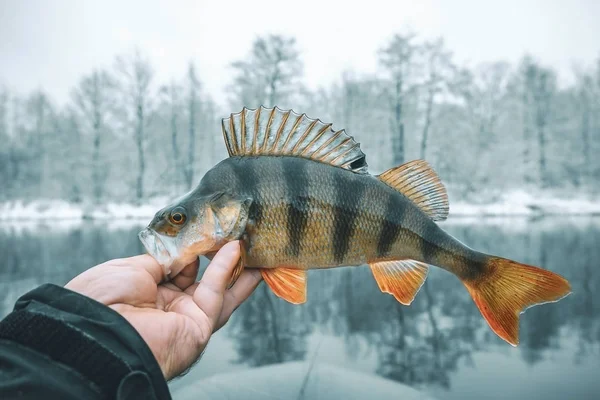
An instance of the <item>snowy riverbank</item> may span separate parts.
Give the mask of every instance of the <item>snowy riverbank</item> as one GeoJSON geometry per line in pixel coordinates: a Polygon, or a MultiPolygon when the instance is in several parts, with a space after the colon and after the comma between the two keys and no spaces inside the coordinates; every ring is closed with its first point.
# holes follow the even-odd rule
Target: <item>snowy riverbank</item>
{"type": "Polygon", "coordinates": [[[168,200],[164,198],[156,198],[142,205],[136,205],[129,203],[109,203],[98,205],[75,203],[71,203],[61,200],[40,200],[29,202],[19,200],[0,203],[0,221],[61,220],[103,220],[107,219],[116,220],[124,220],[147,219],[152,217],[156,212],[167,204],[168,200]]]}
{"type": "Polygon", "coordinates": [[[522,190],[515,190],[498,197],[497,200],[478,203],[455,201],[450,196],[450,218],[463,216],[467,217],[478,216],[510,216],[533,217],[556,215],[574,216],[579,215],[600,215],[600,197],[591,198],[582,196],[569,197],[546,193],[527,192],[522,190]]]}
{"type": "MultiPolygon", "coordinates": [[[[30,202],[26,202],[18,200],[0,203],[0,221],[7,221],[12,222],[66,220],[74,221],[85,220],[109,220],[113,222],[138,220],[145,221],[153,217],[156,211],[168,204],[169,199],[162,197],[153,199],[142,205],[135,205],[127,203],[109,203],[98,206],[82,204],[75,204],[60,200],[41,200],[30,202]]],[[[470,203],[450,200],[450,220],[462,217],[495,216],[510,217],[514,216],[523,217],[536,217],[550,215],[600,215],[600,198],[592,199],[580,197],[568,198],[546,195],[529,193],[522,191],[512,191],[493,201],[479,203],[470,203]]]]}
{"type": "MultiPolygon", "coordinates": [[[[356,400],[368,398],[377,399],[434,400],[433,396],[408,386],[373,374],[360,372],[323,363],[316,363],[312,365],[308,362],[287,362],[239,371],[219,374],[199,380],[185,377],[186,386],[175,380],[171,388],[174,400],[204,399],[219,400],[242,398],[250,400],[257,399],[337,399],[356,400]]],[[[190,371],[192,377],[199,368],[190,371]]]]}

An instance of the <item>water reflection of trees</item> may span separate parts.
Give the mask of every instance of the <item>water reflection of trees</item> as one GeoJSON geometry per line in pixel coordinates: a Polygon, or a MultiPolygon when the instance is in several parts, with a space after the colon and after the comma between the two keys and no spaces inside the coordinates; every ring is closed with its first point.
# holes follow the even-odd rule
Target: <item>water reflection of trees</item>
{"type": "MultiPolygon", "coordinates": [[[[530,364],[543,360],[559,347],[574,347],[574,361],[598,356],[600,344],[600,277],[596,268],[600,255],[600,223],[563,220],[539,220],[520,227],[511,224],[498,226],[448,225],[446,229],[472,247],[550,269],[569,277],[575,293],[558,303],[529,309],[521,318],[521,345],[514,350],[490,330],[461,283],[447,272],[435,268],[410,308],[400,305],[389,295],[380,293],[368,267],[309,271],[308,303],[296,307],[274,296],[264,284],[237,311],[227,330],[233,340],[239,362],[255,366],[307,358],[309,334],[320,331],[336,336],[343,340],[347,357],[357,363],[370,356],[376,359],[376,373],[412,385],[429,385],[434,383],[447,388],[450,384],[452,372],[475,351],[501,351],[517,354],[530,364]]],[[[83,270],[108,259],[138,254],[143,250],[137,238],[138,227],[107,232],[105,226],[89,226],[58,232],[50,228],[20,234],[0,233],[0,295],[3,316],[11,309],[16,299],[26,291],[44,282],[64,283],[83,270]]]]}
{"type": "Polygon", "coordinates": [[[301,308],[282,301],[274,296],[266,285],[261,285],[254,293],[236,312],[236,318],[232,319],[228,332],[235,341],[235,349],[238,356],[237,363],[245,363],[254,367],[271,364],[304,359],[307,349],[306,336],[309,332],[310,325],[303,318],[301,308]]]}
{"type": "Polygon", "coordinates": [[[562,254],[562,259],[560,252],[555,249],[552,257],[573,277],[575,292],[572,296],[570,309],[565,308],[561,318],[569,319],[568,334],[571,340],[576,341],[577,348],[576,360],[580,362],[591,355],[597,358],[600,351],[600,295],[600,274],[597,269],[600,257],[600,229],[592,229],[592,223],[587,229],[577,228],[577,235],[571,235],[572,240],[565,245],[571,254],[562,254]]]}
{"type": "Polygon", "coordinates": [[[600,229],[595,225],[560,228],[541,220],[525,229],[467,226],[451,226],[447,229],[472,247],[544,267],[567,276],[572,283],[575,294],[558,303],[529,309],[521,318],[521,343],[518,349],[513,349],[494,334],[489,328],[461,283],[445,271],[434,270],[411,306],[407,307],[398,304],[391,296],[380,293],[368,268],[346,268],[310,272],[308,303],[302,306],[292,306],[271,295],[264,284],[240,311],[234,332],[239,360],[255,365],[306,358],[306,337],[313,329],[323,329],[343,339],[349,359],[358,360],[367,353],[374,352],[377,362],[376,372],[385,377],[412,385],[438,385],[449,388],[452,373],[463,362],[470,363],[473,351],[496,351],[515,352],[530,364],[538,362],[563,344],[565,340],[578,340],[579,351],[574,358],[581,359],[588,354],[590,348],[600,344],[599,303],[592,295],[600,288],[599,275],[592,272],[592,264],[599,256],[600,229]]]}
{"type": "Polygon", "coordinates": [[[0,231],[0,254],[2,258],[0,265],[0,298],[2,302],[1,317],[10,312],[16,300],[27,291],[43,283],[52,283],[63,285],[76,275],[93,266],[109,259],[139,254],[144,251],[137,238],[138,226],[112,231],[102,224],[90,225],[75,229],[59,230],[52,227],[52,223],[48,222],[47,226],[41,225],[34,230],[25,230],[19,233],[11,231],[0,231]]]}
{"type": "MultiPolygon", "coordinates": [[[[597,357],[600,340],[600,301],[592,295],[600,288],[600,275],[594,268],[600,254],[600,231],[597,219],[586,218],[566,219],[545,218],[528,224],[521,229],[513,229],[511,225],[503,226],[493,235],[488,235],[490,230],[484,226],[479,228],[467,227],[454,227],[454,233],[459,237],[468,237],[465,241],[477,248],[546,268],[561,274],[569,279],[572,285],[573,293],[558,303],[530,308],[521,316],[519,353],[528,364],[534,364],[546,358],[550,352],[564,346],[570,346],[576,340],[578,349],[573,360],[578,361],[590,355],[597,357]]],[[[493,343],[491,339],[485,343],[493,343]]]]}
{"type": "MultiPolygon", "coordinates": [[[[342,324],[337,331],[346,330],[344,337],[363,336],[374,350],[377,358],[377,373],[385,377],[408,384],[415,385],[435,382],[446,387],[450,384],[449,374],[456,369],[459,361],[470,354],[476,346],[473,336],[472,319],[457,302],[469,300],[457,290],[449,293],[435,291],[440,277],[447,280],[447,276],[433,273],[429,280],[410,307],[403,306],[395,301],[393,297],[379,292],[370,272],[367,268],[344,271],[342,282],[333,298],[340,302],[339,308],[342,316],[337,322],[342,324]],[[439,306],[449,301],[459,307],[445,308],[439,306]],[[449,317],[457,321],[450,323],[449,317]]],[[[326,273],[335,273],[338,271],[326,271],[326,273]]]]}

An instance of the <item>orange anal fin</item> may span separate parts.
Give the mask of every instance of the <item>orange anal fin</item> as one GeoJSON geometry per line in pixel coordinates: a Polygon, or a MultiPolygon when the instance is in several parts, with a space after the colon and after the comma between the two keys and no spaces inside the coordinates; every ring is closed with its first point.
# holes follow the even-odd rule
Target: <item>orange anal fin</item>
{"type": "Polygon", "coordinates": [[[246,260],[247,260],[246,253],[246,247],[244,242],[240,240],[240,257],[237,264],[234,268],[233,272],[228,285],[228,288],[231,288],[235,283],[243,271],[246,265],[247,265],[246,260]]]}
{"type": "Polygon", "coordinates": [[[370,263],[371,270],[378,285],[381,291],[393,295],[397,301],[405,305],[410,305],[427,277],[428,269],[428,265],[414,260],[396,260],[392,261],[385,261],[370,263]]]}
{"type": "Polygon", "coordinates": [[[571,291],[569,282],[561,276],[552,272],[536,267],[497,257],[491,257],[488,266],[489,272],[472,281],[463,281],[478,308],[492,330],[500,337],[512,345],[517,347],[519,340],[518,336],[519,328],[519,315],[529,307],[540,304],[557,301],[569,294],[571,291]]]}
{"type": "Polygon", "coordinates": [[[263,279],[276,295],[293,304],[301,304],[306,302],[306,286],[307,288],[306,274],[306,270],[284,267],[279,267],[277,268],[268,268],[260,269],[263,279]]]}

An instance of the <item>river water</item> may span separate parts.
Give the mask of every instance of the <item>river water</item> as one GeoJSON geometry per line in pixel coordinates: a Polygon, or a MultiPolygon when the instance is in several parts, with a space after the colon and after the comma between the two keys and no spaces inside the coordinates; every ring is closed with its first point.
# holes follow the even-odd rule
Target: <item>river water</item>
{"type": "MultiPolygon", "coordinates": [[[[226,326],[214,336],[201,361],[184,377],[170,383],[175,390],[197,379],[215,374],[295,360],[313,360],[382,376],[415,387],[443,399],[577,399],[600,398],[600,270],[600,218],[583,217],[567,218],[560,217],[535,220],[513,219],[452,219],[440,225],[472,248],[535,265],[563,274],[571,281],[574,293],[560,302],[532,308],[521,315],[520,346],[514,349],[491,332],[461,283],[447,272],[435,268],[410,308],[400,305],[389,295],[380,293],[368,267],[344,268],[309,272],[308,302],[300,306],[290,305],[272,295],[264,284],[239,308],[226,326]]],[[[0,312],[2,317],[9,312],[20,295],[44,282],[63,284],[85,269],[109,259],[139,254],[143,249],[136,236],[142,223],[119,224],[98,222],[81,224],[49,222],[30,225],[5,223],[0,228],[0,312]]]]}

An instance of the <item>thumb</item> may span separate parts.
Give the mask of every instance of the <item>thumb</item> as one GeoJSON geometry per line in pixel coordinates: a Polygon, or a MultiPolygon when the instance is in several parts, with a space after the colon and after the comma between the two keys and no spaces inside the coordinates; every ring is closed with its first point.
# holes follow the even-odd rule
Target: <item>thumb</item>
{"type": "Polygon", "coordinates": [[[206,315],[211,325],[211,331],[216,326],[223,308],[225,293],[234,269],[240,257],[240,246],[238,241],[229,242],[219,250],[209,264],[200,281],[193,295],[194,301],[206,315]]]}

